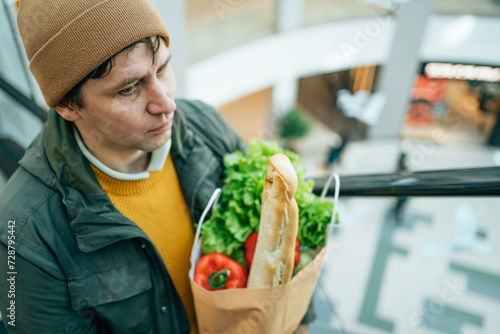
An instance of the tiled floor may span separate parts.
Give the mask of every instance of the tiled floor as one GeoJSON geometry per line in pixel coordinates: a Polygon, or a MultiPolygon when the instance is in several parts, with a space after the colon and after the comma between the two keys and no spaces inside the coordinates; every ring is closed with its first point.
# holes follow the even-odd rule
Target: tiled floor
{"type": "Polygon", "coordinates": [[[311,333],[332,333],[336,330],[345,333],[497,333],[500,321],[496,315],[500,313],[500,264],[498,260],[500,253],[500,228],[497,217],[500,213],[498,198],[429,198],[413,199],[409,201],[401,222],[397,222],[391,212],[394,200],[384,199],[350,199],[341,201],[340,210],[342,222],[331,239],[335,250],[326,260],[315,297],[319,305],[318,320],[311,327],[311,333]]]}

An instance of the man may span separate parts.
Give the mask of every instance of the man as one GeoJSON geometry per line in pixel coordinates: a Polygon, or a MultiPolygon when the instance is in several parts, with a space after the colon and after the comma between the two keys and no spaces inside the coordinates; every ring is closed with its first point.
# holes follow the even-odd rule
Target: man
{"type": "Polygon", "coordinates": [[[46,125],[27,151],[18,169],[0,195],[0,259],[7,267],[7,278],[0,281],[0,307],[7,330],[16,333],[196,333],[196,321],[188,276],[190,250],[194,239],[193,222],[197,222],[213,191],[222,185],[223,171],[222,158],[226,153],[245,149],[245,143],[214,109],[198,101],[175,100],[175,82],[170,64],[170,35],[161,18],[147,0],[91,0],[67,1],[64,5],[40,0],[23,0],[19,7],[18,24],[32,71],[51,110],[46,125]]]}

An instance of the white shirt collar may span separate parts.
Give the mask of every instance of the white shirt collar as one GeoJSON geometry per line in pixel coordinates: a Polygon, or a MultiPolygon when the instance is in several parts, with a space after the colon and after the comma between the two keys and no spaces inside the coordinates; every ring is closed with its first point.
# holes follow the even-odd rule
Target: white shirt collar
{"type": "Polygon", "coordinates": [[[116,179],[125,181],[140,180],[149,178],[150,174],[149,172],[158,171],[162,169],[170,151],[171,145],[171,139],[168,140],[163,146],[152,152],[150,161],[147,170],[137,173],[125,173],[114,170],[108,167],[101,162],[88,150],[75,126],[74,127],[74,135],[77,143],[84,156],[99,170],[109,176],[116,179]]]}

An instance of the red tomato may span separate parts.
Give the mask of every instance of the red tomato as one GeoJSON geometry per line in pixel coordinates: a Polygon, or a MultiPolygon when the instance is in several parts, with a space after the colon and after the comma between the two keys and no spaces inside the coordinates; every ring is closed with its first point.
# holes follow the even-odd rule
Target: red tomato
{"type": "Polygon", "coordinates": [[[296,239],[295,248],[294,266],[294,269],[297,266],[300,261],[300,255],[301,257],[300,250],[300,243],[298,239],[296,239]]]}
{"type": "Polygon", "coordinates": [[[258,236],[258,232],[252,232],[247,238],[244,245],[245,253],[245,261],[247,265],[248,270],[250,269],[254,254],[256,246],[258,236]]]}

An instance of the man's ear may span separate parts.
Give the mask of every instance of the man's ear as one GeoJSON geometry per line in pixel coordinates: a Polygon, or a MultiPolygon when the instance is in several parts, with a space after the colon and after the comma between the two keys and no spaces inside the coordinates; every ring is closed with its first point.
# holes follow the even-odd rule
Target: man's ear
{"type": "Polygon", "coordinates": [[[76,108],[70,105],[66,99],[62,99],[55,107],[55,109],[59,114],[62,117],[66,120],[72,122],[74,122],[80,119],[79,109],[76,108]]]}

